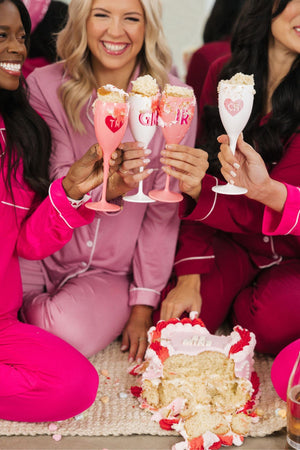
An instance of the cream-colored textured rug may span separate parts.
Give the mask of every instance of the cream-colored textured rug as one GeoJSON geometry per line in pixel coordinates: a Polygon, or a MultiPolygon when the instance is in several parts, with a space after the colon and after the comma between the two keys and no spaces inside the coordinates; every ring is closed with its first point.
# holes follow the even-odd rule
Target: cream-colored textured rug
{"type": "MultiPolygon", "coordinates": [[[[90,360],[98,370],[100,377],[99,393],[96,400],[90,408],[81,415],[63,422],[55,423],[57,430],[53,431],[53,424],[45,423],[36,423],[32,424],[6,421],[0,420],[0,435],[39,435],[56,433],[65,436],[96,436],[144,434],[155,435],[177,435],[177,433],[162,430],[159,425],[151,420],[152,414],[139,408],[138,400],[130,394],[130,387],[136,384],[136,378],[127,373],[128,363],[128,354],[123,354],[120,350],[120,343],[117,340],[90,360]]],[[[279,430],[286,425],[286,420],[282,415],[287,405],[277,396],[270,379],[270,372],[273,359],[262,355],[255,355],[255,368],[261,381],[261,396],[258,406],[261,417],[257,424],[253,424],[250,433],[252,437],[261,437],[279,430]]]]}

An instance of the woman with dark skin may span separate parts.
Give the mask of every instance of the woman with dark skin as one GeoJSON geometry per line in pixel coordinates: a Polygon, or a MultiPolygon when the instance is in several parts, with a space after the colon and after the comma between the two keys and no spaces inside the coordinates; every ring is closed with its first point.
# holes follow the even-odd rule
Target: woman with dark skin
{"type": "MultiPolygon", "coordinates": [[[[1,220],[0,247],[0,399],[0,419],[33,422],[63,420],[80,413],[91,405],[97,393],[98,381],[97,372],[86,358],[71,346],[57,337],[35,326],[22,323],[18,320],[18,312],[22,303],[22,288],[18,256],[31,259],[44,257],[59,249],[71,239],[74,228],[90,223],[95,215],[83,206],[76,209],[70,203],[74,200],[78,200],[99,184],[98,167],[102,160],[101,150],[95,145],[78,161],[73,164],[66,176],[50,184],[48,174],[48,167],[51,144],[50,132],[44,120],[33,110],[28,101],[26,87],[21,70],[28,51],[31,21],[27,10],[21,0],[0,0],[0,213],[1,220]]],[[[113,170],[118,170],[121,159],[117,151],[111,164],[113,170]]]]}

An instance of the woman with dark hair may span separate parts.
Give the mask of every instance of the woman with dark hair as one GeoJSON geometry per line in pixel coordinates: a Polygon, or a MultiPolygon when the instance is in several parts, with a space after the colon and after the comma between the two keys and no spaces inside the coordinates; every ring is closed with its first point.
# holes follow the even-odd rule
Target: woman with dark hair
{"type": "Polygon", "coordinates": [[[230,44],[233,28],[245,0],[216,0],[209,16],[206,22],[203,34],[203,38],[204,44],[194,52],[189,63],[186,77],[186,81],[194,90],[198,105],[200,99],[202,88],[209,68],[212,62],[224,55],[230,54],[230,44]]]}
{"type": "MultiPolygon", "coordinates": [[[[94,217],[94,213],[78,203],[85,194],[100,183],[98,169],[102,154],[97,146],[92,147],[79,161],[75,162],[66,175],[50,184],[48,174],[48,165],[51,146],[51,136],[47,125],[29,104],[25,84],[21,74],[22,66],[27,55],[31,23],[29,15],[21,0],[0,0],[0,211],[1,221],[0,246],[1,250],[0,263],[0,419],[31,422],[61,420],[74,416],[89,407],[95,398],[98,385],[98,375],[88,360],[70,345],[57,337],[37,327],[22,323],[17,319],[22,300],[22,288],[18,256],[33,259],[40,259],[56,251],[71,239],[74,228],[89,224],[94,217]],[[77,210],[72,204],[76,202],[77,210]]],[[[120,163],[119,152],[115,154],[113,167],[117,170],[120,163]]]]}
{"type": "Polygon", "coordinates": [[[26,78],[36,67],[41,67],[54,62],[58,60],[56,49],[56,40],[57,34],[63,27],[67,19],[68,6],[64,1],[50,0],[23,0],[30,14],[32,23],[32,29],[30,39],[30,47],[28,56],[23,66],[22,71],[26,78]]]}
{"type": "MultiPolygon", "coordinates": [[[[300,96],[300,0],[247,0],[232,40],[232,56],[229,61],[223,58],[212,64],[205,83],[200,106],[202,113],[201,142],[209,157],[209,169],[206,175],[197,179],[184,172],[186,155],[182,156],[171,152],[164,153],[163,163],[178,170],[166,168],[166,172],[178,178],[183,191],[187,194],[181,205],[182,222],[175,268],[176,278],[168,287],[161,309],[161,319],[182,315],[183,311],[197,310],[210,331],[215,331],[227,316],[230,310],[233,323],[237,323],[255,332],[257,340],[257,351],[275,353],[300,336],[300,239],[296,236],[299,211],[300,161],[300,96]],[[252,114],[244,132],[244,139],[240,136],[235,158],[229,157],[228,136],[219,136],[224,132],[217,108],[217,84],[220,79],[228,79],[238,72],[254,75],[256,92],[252,114]],[[218,160],[219,144],[222,143],[222,172],[226,180],[249,187],[249,192],[244,196],[228,196],[214,193],[211,188],[216,185],[225,183],[218,160]],[[254,148],[259,156],[253,157],[254,148]]],[[[206,170],[206,164],[199,160],[199,164],[206,170]]],[[[200,149],[198,157],[204,157],[200,149]]]]}

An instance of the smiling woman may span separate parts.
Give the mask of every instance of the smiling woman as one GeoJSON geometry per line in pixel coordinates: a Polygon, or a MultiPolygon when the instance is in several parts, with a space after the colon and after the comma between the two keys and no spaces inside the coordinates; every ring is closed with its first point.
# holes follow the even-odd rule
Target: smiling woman
{"type": "Polygon", "coordinates": [[[73,226],[85,225],[94,218],[86,208],[81,212],[72,208],[67,197],[78,187],[78,180],[82,188],[82,180],[98,163],[99,158],[92,158],[90,153],[74,165],[64,180],[59,180],[49,185],[48,166],[51,143],[49,128],[41,117],[30,107],[21,71],[28,49],[30,30],[30,18],[22,0],[0,0],[0,218],[0,419],[31,422],[61,420],[74,416],[91,405],[97,392],[98,377],[94,368],[80,353],[60,339],[36,327],[22,323],[18,319],[18,312],[22,303],[22,289],[18,257],[39,258],[46,256],[57,250],[71,238],[73,226]],[[87,383],[86,389],[82,390],[83,383],[87,383]],[[51,198],[47,196],[48,188],[51,198]]]}
{"type": "Polygon", "coordinates": [[[0,41],[0,87],[5,89],[16,90],[19,85],[19,79],[21,75],[21,67],[27,55],[27,51],[26,44],[28,40],[24,27],[20,19],[19,12],[13,3],[7,2],[1,5],[0,41]]]}
{"type": "MultiPolygon", "coordinates": [[[[122,350],[129,350],[129,359],[142,359],[146,348],[146,334],[152,320],[152,311],[159,302],[160,293],[167,281],[171,271],[176,244],[179,222],[176,204],[150,204],[122,203],[122,195],[137,189],[139,181],[143,179],[145,191],[164,188],[165,178],[163,171],[154,170],[161,167],[159,155],[165,144],[161,131],[157,129],[150,143],[151,150],[145,149],[142,143],[135,142],[128,127],[122,144],[123,160],[121,170],[109,176],[107,191],[107,200],[123,205],[118,214],[102,214],[97,223],[81,230],[61,251],[33,266],[22,262],[24,286],[26,290],[23,312],[25,320],[40,326],[65,339],[86,355],[91,355],[104,348],[122,333],[122,350]]],[[[58,36],[58,53],[63,61],[35,71],[28,79],[32,104],[48,122],[54,139],[51,161],[51,176],[55,178],[63,176],[74,159],[80,157],[85,149],[96,142],[93,119],[93,104],[96,98],[96,89],[103,85],[110,84],[125,91],[131,91],[131,81],[142,75],[150,74],[162,89],[166,83],[184,86],[184,83],[169,73],[171,66],[171,58],[161,23],[162,8],[160,0],[72,0],[69,5],[69,18],[65,27],[58,36]]],[[[194,144],[196,117],[178,149],[194,144]]],[[[93,201],[98,201],[102,193],[102,187],[92,192],[93,201]]],[[[179,191],[178,184],[172,179],[170,189],[179,191]]],[[[102,164],[98,172],[102,175],[102,164]]]]}

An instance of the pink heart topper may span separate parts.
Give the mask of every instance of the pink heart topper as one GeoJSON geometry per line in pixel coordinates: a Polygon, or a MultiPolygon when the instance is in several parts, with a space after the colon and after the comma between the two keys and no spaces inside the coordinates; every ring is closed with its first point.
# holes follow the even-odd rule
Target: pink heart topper
{"type": "Polygon", "coordinates": [[[105,118],[105,122],[108,128],[114,133],[115,133],[123,126],[124,122],[123,120],[119,120],[119,118],[115,118],[112,116],[108,116],[105,118]]]}
{"type": "Polygon", "coordinates": [[[232,99],[228,98],[226,100],[225,98],[224,104],[226,109],[229,113],[230,115],[234,116],[239,113],[242,109],[244,105],[243,100],[239,99],[238,99],[234,101],[232,99]]]}

